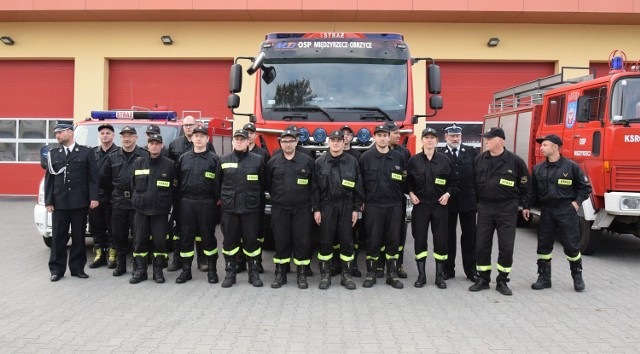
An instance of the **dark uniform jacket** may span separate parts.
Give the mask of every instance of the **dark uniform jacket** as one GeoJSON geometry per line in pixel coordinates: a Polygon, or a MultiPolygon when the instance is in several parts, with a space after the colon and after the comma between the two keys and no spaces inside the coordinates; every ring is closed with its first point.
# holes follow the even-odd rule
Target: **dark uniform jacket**
{"type": "Polygon", "coordinates": [[[99,200],[98,190],[99,188],[99,174],[94,153],[90,148],[80,145],[76,143],[71,153],[67,157],[64,151],[64,147],[55,148],[50,151],[49,156],[53,171],[57,172],[64,168],[66,170],[56,175],[51,174],[48,168],[45,175],[45,206],[53,205],[55,209],[72,209],[85,208],[89,206],[91,200],[99,200]]]}
{"type": "Polygon", "coordinates": [[[271,198],[271,203],[276,206],[294,208],[304,206],[308,206],[311,204],[312,182],[314,167],[314,162],[308,155],[300,153],[295,153],[294,157],[290,160],[286,159],[284,154],[278,154],[273,156],[266,165],[266,187],[270,194],[271,198]]]}
{"type": "Polygon", "coordinates": [[[98,168],[100,179],[99,195],[99,199],[100,203],[107,202],[110,200],[111,190],[109,183],[102,183],[105,181],[103,177],[105,164],[109,154],[118,149],[118,145],[112,144],[108,150],[104,151],[101,146],[97,146],[92,149],[95,155],[95,157],[98,168]]]}
{"type": "Polygon", "coordinates": [[[477,210],[476,203],[477,203],[474,184],[473,160],[478,154],[475,148],[462,144],[458,148],[458,154],[457,158],[447,145],[438,151],[444,153],[453,163],[457,173],[458,185],[458,193],[450,198],[447,205],[449,212],[467,212],[477,210]]]}
{"type": "MultiPolygon", "coordinates": [[[[188,151],[193,150],[193,143],[188,140],[186,136],[182,135],[170,143],[168,151],[168,157],[177,162],[181,155],[188,151]]],[[[212,152],[215,154],[216,152],[214,147],[210,140],[207,143],[207,150],[212,152]]]]}
{"type": "Polygon", "coordinates": [[[260,211],[261,203],[260,203],[264,190],[265,177],[264,179],[265,164],[261,156],[248,152],[241,152],[233,151],[233,152],[221,158],[222,176],[221,187],[222,211],[240,214],[245,214],[260,211]]]}
{"type": "Polygon", "coordinates": [[[138,212],[145,215],[168,215],[174,202],[175,192],[177,184],[177,179],[174,162],[170,159],[166,157],[160,156],[153,158],[147,156],[139,158],[134,161],[134,173],[132,185],[133,189],[132,202],[133,208],[138,212]]]}
{"type": "Polygon", "coordinates": [[[532,176],[531,185],[527,198],[529,206],[539,203],[545,205],[551,205],[561,202],[571,202],[576,201],[580,206],[584,200],[588,199],[592,189],[589,181],[578,164],[573,161],[561,156],[559,160],[553,163],[546,160],[540,163],[534,167],[532,176]]]}
{"type": "Polygon", "coordinates": [[[328,152],[316,160],[314,170],[312,204],[313,211],[320,211],[320,205],[328,206],[349,205],[353,205],[353,211],[360,211],[364,200],[364,192],[362,180],[357,160],[353,156],[343,153],[340,156],[334,157],[328,152]]]}
{"type": "Polygon", "coordinates": [[[347,150],[344,150],[345,153],[350,155],[357,159],[358,161],[361,156],[361,152],[353,148],[351,148],[347,150]]]}
{"type": "Polygon", "coordinates": [[[185,153],[178,159],[177,166],[179,190],[179,198],[198,199],[210,199],[219,200],[221,191],[221,162],[219,157],[214,153],[208,150],[201,153],[197,153],[192,150],[185,153]]]}
{"type": "MultiPolygon", "coordinates": [[[[313,158],[313,156],[311,150],[303,147],[304,146],[298,145],[296,145],[296,153],[302,153],[308,156],[313,158]]],[[[274,149],[272,157],[278,154],[281,154],[282,152],[281,148],[279,148],[275,150],[274,149]]]]}
{"type": "Polygon", "coordinates": [[[362,154],[359,161],[360,169],[362,175],[365,195],[365,205],[378,206],[390,206],[401,205],[406,198],[404,195],[405,189],[406,167],[402,155],[398,150],[390,149],[388,153],[384,154],[380,153],[377,148],[373,147],[362,154]]]}
{"type": "Polygon", "coordinates": [[[254,145],[253,149],[250,150],[250,152],[258,155],[262,157],[265,164],[269,161],[270,157],[271,157],[267,149],[254,145]]]}
{"type": "Polygon", "coordinates": [[[400,153],[405,164],[406,167],[411,156],[411,152],[404,146],[399,144],[393,146],[389,145],[391,149],[398,151],[400,153]]]}
{"type": "Polygon", "coordinates": [[[420,200],[420,204],[437,204],[440,197],[448,192],[450,195],[450,200],[456,197],[458,181],[456,172],[452,162],[447,156],[436,151],[430,161],[425,154],[421,152],[410,158],[407,170],[407,190],[414,193],[420,200]]]}
{"type": "Polygon", "coordinates": [[[132,185],[132,181],[134,174],[134,161],[141,157],[149,157],[148,151],[136,146],[128,159],[121,147],[110,154],[105,162],[103,178],[103,184],[108,184],[111,191],[111,203],[114,208],[129,210],[133,209],[131,198],[133,190],[132,185]]]}
{"type": "Polygon", "coordinates": [[[475,178],[475,188],[478,201],[491,202],[497,202],[513,200],[522,200],[524,208],[528,208],[526,201],[526,196],[529,184],[529,175],[527,167],[524,161],[517,155],[505,149],[501,155],[493,158],[496,164],[492,167],[490,153],[486,151],[476,157],[473,162],[475,178]]]}

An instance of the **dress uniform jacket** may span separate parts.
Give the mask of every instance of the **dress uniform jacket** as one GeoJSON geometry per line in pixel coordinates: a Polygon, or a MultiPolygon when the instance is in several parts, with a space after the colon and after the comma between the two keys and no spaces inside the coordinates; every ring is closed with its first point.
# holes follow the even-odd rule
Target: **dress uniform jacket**
{"type": "Polygon", "coordinates": [[[45,177],[45,205],[53,205],[55,209],[69,209],[88,208],[91,200],[99,200],[99,174],[94,153],[90,148],[76,144],[72,152],[67,157],[62,146],[50,151],[50,159],[51,165],[54,171],[59,171],[63,168],[66,168],[64,172],[56,175],[52,174],[47,170],[45,177]]]}
{"type": "Polygon", "coordinates": [[[462,144],[459,145],[457,153],[457,158],[454,153],[450,150],[448,146],[439,149],[439,152],[443,153],[453,162],[458,178],[458,193],[450,198],[447,205],[449,212],[462,213],[477,210],[476,205],[477,201],[475,192],[474,183],[473,159],[477,156],[477,151],[473,147],[462,144]]]}

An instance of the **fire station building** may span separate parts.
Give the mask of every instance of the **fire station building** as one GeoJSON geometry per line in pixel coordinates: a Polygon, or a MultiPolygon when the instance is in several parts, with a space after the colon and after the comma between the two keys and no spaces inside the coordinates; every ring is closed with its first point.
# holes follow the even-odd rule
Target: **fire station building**
{"type": "MultiPolygon", "coordinates": [[[[0,194],[36,195],[43,172],[39,164],[39,150],[42,145],[55,142],[53,126],[56,119],[82,120],[94,110],[163,106],[178,113],[189,110],[201,111],[202,117],[232,117],[227,102],[230,65],[237,56],[255,56],[266,34],[272,32],[390,32],[403,34],[413,57],[433,57],[441,68],[444,108],[433,120],[452,122],[478,122],[486,112],[494,92],[514,85],[560,72],[563,67],[592,68],[598,77],[607,73],[609,54],[616,49],[624,51],[630,63],[640,59],[640,0],[451,0],[447,1],[421,0],[241,0],[231,1],[209,0],[0,0],[0,160],[0,194]]],[[[413,82],[416,112],[425,112],[426,72],[424,66],[415,65],[413,82]]],[[[251,111],[254,100],[252,89],[241,92],[241,111],[251,111]]],[[[568,69],[567,75],[583,76],[589,69],[568,69]]],[[[255,84],[252,77],[243,84],[249,89],[255,84]]],[[[247,117],[240,117],[235,124],[245,123],[247,117]]]]}

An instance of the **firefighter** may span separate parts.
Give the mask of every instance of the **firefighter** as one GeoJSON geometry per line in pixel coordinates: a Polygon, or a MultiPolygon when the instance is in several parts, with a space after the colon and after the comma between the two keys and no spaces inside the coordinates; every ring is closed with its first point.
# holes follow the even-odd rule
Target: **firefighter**
{"type": "MultiPolygon", "coordinates": [[[[358,254],[361,247],[364,247],[365,237],[366,234],[364,230],[364,226],[361,218],[360,217],[353,228],[354,256],[354,261],[352,262],[351,273],[352,277],[361,277],[362,275],[358,267],[358,254]]],[[[361,154],[358,150],[354,149],[351,145],[354,137],[354,133],[351,127],[346,125],[341,128],[344,138],[344,152],[354,157],[359,160],[361,154]]],[[[334,247],[338,246],[339,239],[336,238],[334,247]]],[[[339,251],[339,246],[336,250],[339,251]]]]}
{"type": "MultiPolygon", "coordinates": [[[[535,290],[551,288],[551,266],[552,252],[555,236],[559,235],[566,256],[569,261],[575,291],[582,291],[586,288],[582,276],[582,262],[578,244],[580,238],[579,229],[579,221],[577,212],[582,202],[588,199],[592,190],[589,181],[577,163],[562,156],[560,152],[562,140],[559,136],[552,134],[535,140],[541,145],[540,151],[547,159],[534,167],[531,179],[531,187],[528,194],[528,204],[532,205],[538,201],[541,205],[540,222],[538,228],[538,280],[530,286],[535,290]]],[[[531,217],[529,209],[523,209],[523,216],[527,221],[531,217]]]]}
{"type": "Polygon", "coordinates": [[[427,243],[429,226],[431,226],[433,238],[433,256],[436,262],[436,270],[435,283],[438,288],[446,289],[446,284],[444,278],[444,266],[448,256],[447,229],[447,220],[448,214],[447,205],[450,198],[455,196],[458,182],[455,169],[452,163],[446,155],[436,151],[438,137],[435,129],[428,127],[422,131],[422,151],[410,158],[407,169],[407,188],[413,205],[412,218],[412,231],[415,241],[415,254],[419,274],[414,286],[421,289],[426,283],[425,265],[428,254],[427,243]]]}
{"type": "Polygon", "coordinates": [[[134,236],[134,254],[135,266],[130,283],[135,284],[147,279],[147,259],[150,247],[150,234],[153,245],[153,278],[156,283],[164,283],[163,265],[168,257],[166,246],[167,236],[169,231],[168,218],[174,199],[177,182],[174,162],[170,159],[160,155],[163,148],[163,139],[161,135],[153,134],[148,139],[148,146],[149,156],[140,158],[134,161],[134,176],[132,180],[132,204],[135,210],[134,225],[135,229],[134,236]]]}
{"type": "Polygon", "coordinates": [[[275,278],[271,285],[272,288],[278,288],[287,283],[286,266],[290,263],[292,253],[294,263],[297,267],[297,284],[300,289],[308,288],[305,271],[310,263],[309,252],[312,217],[311,208],[311,192],[314,161],[307,155],[296,152],[295,147],[297,142],[295,131],[285,129],[279,138],[283,153],[275,155],[266,165],[266,187],[271,197],[271,226],[273,230],[276,252],[274,258],[275,268],[275,278]]]}
{"type": "Polygon", "coordinates": [[[499,127],[493,127],[483,135],[486,151],[476,157],[473,162],[474,172],[475,177],[474,182],[478,203],[478,221],[476,235],[476,255],[478,276],[475,283],[468,289],[474,292],[489,289],[491,270],[491,254],[494,231],[497,231],[499,252],[497,266],[498,272],[496,290],[503,295],[513,295],[507,284],[509,281],[508,277],[512,267],[517,215],[520,202],[526,202],[526,196],[529,176],[526,164],[519,156],[505,149],[504,145],[505,135],[503,129],[499,127]]]}
{"type": "MultiPolygon", "coordinates": [[[[404,257],[404,249],[406,241],[407,232],[406,211],[407,201],[405,196],[402,202],[403,203],[402,214],[402,221],[400,225],[399,254],[397,265],[398,278],[407,278],[407,274],[403,267],[404,257]]],[[[386,122],[390,132],[389,137],[389,146],[392,150],[396,150],[400,152],[404,162],[406,167],[411,156],[410,151],[400,143],[400,139],[401,135],[398,126],[393,122],[386,122]]],[[[378,272],[377,277],[382,278],[384,275],[384,262],[379,262],[378,272]]]]}
{"type": "Polygon", "coordinates": [[[342,262],[342,270],[341,285],[350,290],[354,290],[356,286],[351,277],[351,269],[354,258],[352,229],[357,221],[359,212],[362,208],[363,196],[362,181],[359,170],[357,160],[344,152],[344,138],[340,130],[333,130],[329,136],[329,151],[316,160],[313,181],[313,193],[312,206],[314,213],[314,220],[320,227],[320,246],[317,257],[319,261],[321,277],[319,285],[319,289],[327,289],[331,286],[330,263],[334,255],[333,250],[334,238],[337,233],[339,238],[340,252],[339,256],[342,262]]]}
{"type": "MultiPolygon", "coordinates": [[[[187,115],[182,122],[183,135],[173,140],[169,146],[168,153],[168,157],[177,162],[180,156],[186,152],[193,150],[193,136],[196,125],[196,121],[193,116],[187,115]]],[[[172,213],[172,220],[170,220],[170,224],[173,228],[172,236],[170,236],[170,243],[173,247],[174,253],[173,258],[166,271],[172,272],[181,269],[180,256],[180,237],[179,233],[180,227],[178,215],[180,210],[174,210],[172,213]]],[[[207,260],[202,252],[201,241],[201,236],[196,235],[196,250],[198,270],[207,271],[207,260]]],[[[210,140],[206,143],[206,149],[215,153],[215,149],[210,140]]]]}
{"type": "Polygon", "coordinates": [[[104,178],[112,191],[111,193],[112,213],[112,229],[114,245],[116,249],[116,267],[113,272],[113,276],[120,276],[126,273],[126,259],[129,248],[128,236],[130,232],[134,234],[134,223],[135,211],[131,202],[132,190],[132,182],[134,175],[134,161],[141,157],[148,157],[149,155],[147,151],[137,146],[137,132],[135,128],[130,126],[124,126],[120,132],[120,138],[122,147],[109,155],[105,163],[104,174],[104,178]]]}
{"type": "Polygon", "coordinates": [[[116,267],[116,252],[112,240],[110,190],[107,185],[103,184],[104,166],[109,154],[119,148],[113,143],[114,137],[114,128],[111,124],[105,123],[98,126],[98,132],[100,141],[100,145],[93,148],[101,182],[98,190],[99,196],[99,207],[89,210],[88,214],[89,220],[89,231],[93,238],[95,257],[92,263],[89,264],[89,268],[98,268],[106,264],[110,270],[116,267]]]}
{"type": "Polygon", "coordinates": [[[220,192],[221,163],[219,157],[207,148],[209,141],[207,129],[202,126],[194,127],[191,139],[193,149],[184,153],[179,157],[176,168],[177,172],[179,189],[179,207],[180,233],[181,237],[179,251],[181,259],[182,271],[175,282],[180,284],[192,279],[191,268],[194,255],[194,242],[198,234],[202,239],[202,251],[207,263],[207,277],[210,284],[218,283],[216,264],[218,258],[217,241],[215,234],[215,230],[220,192]]]}
{"type": "Polygon", "coordinates": [[[365,195],[364,221],[368,236],[367,245],[367,272],[363,286],[370,289],[376,282],[376,265],[383,253],[386,260],[387,274],[386,283],[397,289],[402,289],[403,285],[399,279],[397,271],[397,263],[399,256],[399,246],[403,209],[406,169],[401,153],[397,150],[392,150],[389,146],[389,127],[383,124],[376,127],[374,131],[374,147],[363,153],[359,161],[360,169],[362,175],[365,195]],[[384,245],[384,253],[380,250],[384,245]]]}
{"type": "Polygon", "coordinates": [[[458,192],[450,198],[448,204],[448,256],[444,268],[444,280],[455,278],[455,263],[457,247],[457,227],[459,218],[461,231],[460,240],[463,269],[467,278],[474,283],[476,274],[475,247],[475,237],[477,206],[473,178],[473,159],[478,155],[475,148],[461,143],[462,137],[462,127],[454,123],[448,127],[444,128],[445,134],[446,146],[440,149],[453,163],[457,173],[458,181],[458,192]]]}
{"type": "Polygon", "coordinates": [[[67,245],[70,235],[72,240],[68,261],[69,269],[72,276],[80,278],[89,278],[84,269],[87,260],[85,246],[85,234],[88,210],[99,206],[98,194],[99,180],[98,169],[92,149],[75,143],[72,122],[58,122],[53,130],[60,147],[50,150],[47,160],[48,168],[45,175],[45,204],[47,211],[52,213],[52,240],[49,267],[51,275],[49,279],[53,282],[59,281],[65,275],[67,264],[67,245]]]}
{"type": "Polygon", "coordinates": [[[259,277],[258,264],[258,259],[261,253],[261,248],[258,239],[260,220],[261,197],[264,193],[264,173],[265,167],[262,157],[248,151],[249,141],[247,130],[236,130],[233,135],[233,151],[221,158],[222,178],[221,182],[222,216],[221,225],[224,238],[223,243],[223,252],[225,259],[225,278],[221,286],[227,288],[232,286],[236,281],[237,254],[242,250],[248,259],[249,271],[249,282],[255,287],[264,286],[259,277]]]}

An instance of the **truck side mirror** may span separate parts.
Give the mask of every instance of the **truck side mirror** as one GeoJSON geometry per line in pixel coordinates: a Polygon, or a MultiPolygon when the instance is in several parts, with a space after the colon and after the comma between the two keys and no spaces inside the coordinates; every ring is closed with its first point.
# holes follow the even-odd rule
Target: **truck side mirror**
{"type": "Polygon", "coordinates": [[[230,71],[229,88],[230,93],[234,94],[242,91],[242,66],[239,64],[233,64],[230,71]]]}
{"type": "Polygon", "coordinates": [[[591,101],[590,97],[586,96],[581,96],[578,98],[577,105],[576,120],[579,122],[588,122],[589,120],[591,105],[591,101]]]}
{"type": "Polygon", "coordinates": [[[429,105],[431,109],[435,110],[439,110],[443,108],[443,100],[441,96],[438,95],[434,95],[429,97],[429,105]]]}
{"type": "Polygon", "coordinates": [[[276,69],[273,67],[265,67],[267,66],[263,67],[262,78],[263,80],[267,85],[271,83],[275,80],[276,76],[276,69]]]}
{"type": "Polygon", "coordinates": [[[439,66],[431,63],[428,67],[428,89],[430,94],[439,94],[441,91],[441,79],[439,66]]]}
{"type": "Polygon", "coordinates": [[[236,94],[235,93],[233,94],[228,96],[227,105],[228,108],[233,109],[238,108],[240,103],[240,97],[236,94]]]}

